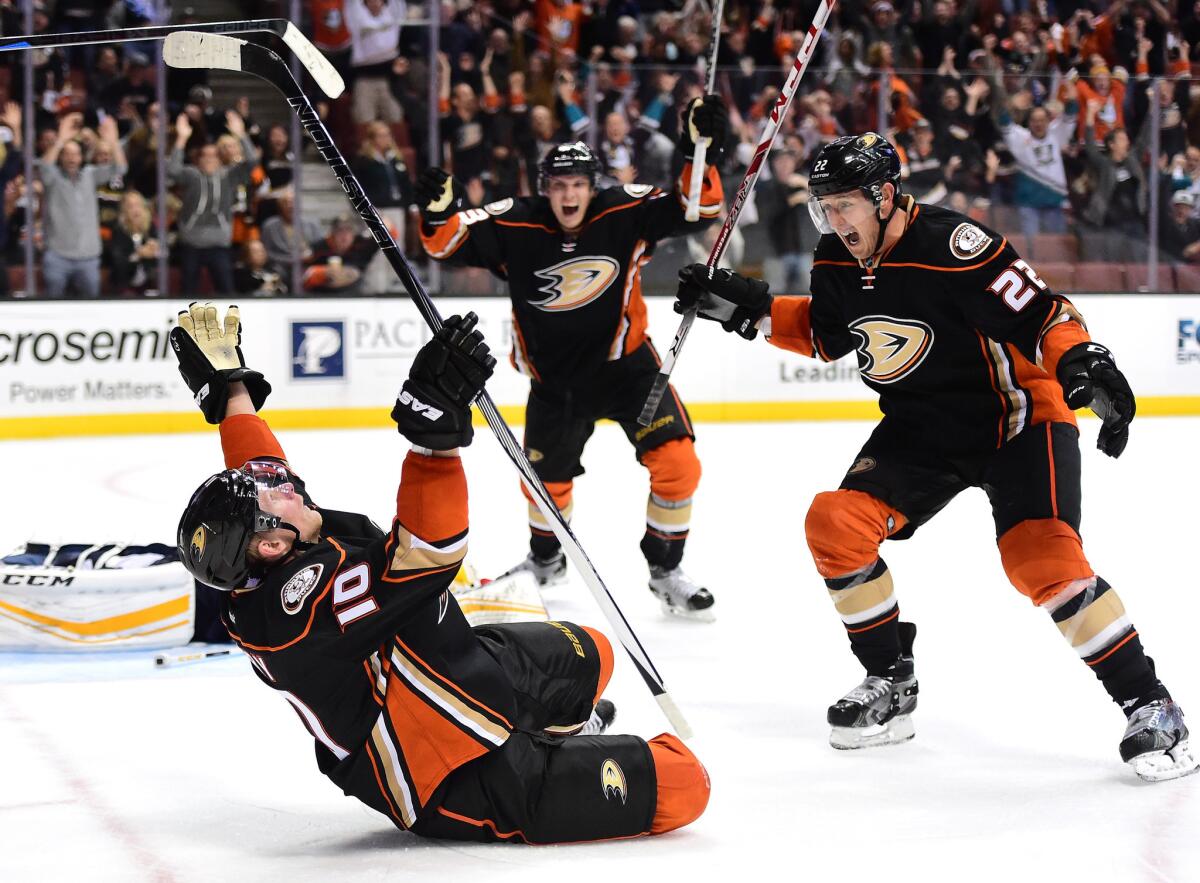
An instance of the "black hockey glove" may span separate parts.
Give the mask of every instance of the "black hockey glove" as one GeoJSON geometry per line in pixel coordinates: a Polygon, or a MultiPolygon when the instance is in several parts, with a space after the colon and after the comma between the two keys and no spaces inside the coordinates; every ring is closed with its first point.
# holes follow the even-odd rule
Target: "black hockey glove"
{"type": "Polygon", "coordinates": [[[416,182],[414,189],[414,196],[425,225],[431,228],[443,225],[458,211],[463,207],[465,191],[459,180],[440,168],[432,167],[421,173],[416,182]]]}
{"type": "Polygon", "coordinates": [[[711,138],[711,143],[706,152],[706,165],[719,165],[724,154],[724,150],[730,134],[730,124],[728,111],[722,98],[717,95],[708,95],[703,98],[694,98],[683,112],[679,147],[688,159],[692,157],[695,144],[702,137],[711,138]]]}
{"type": "Polygon", "coordinates": [[[1063,354],[1057,368],[1057,377],[1062,387],[1065,403],[1074,410],[1087,406],[1102,419],[1103,425],[1098,436],[1097,448],[1110,457],[1119,457],[1128,442],[1130,424],[1136,412],[1135,398],[1126,379],[1116,366],[1110,351],[1099,343],[1087,342],[1076,345],[1063,354]]]}
{"type": "Polygon", "coordinates": [[[688,309],[697,308],[699,317],[719,322],[724,330],[736,333],[748,340],[753,340],[757,335],[756,323],[770,312],[773,299],[765,282],[745,277],[726,269],[718,269],[711,273],[706,265],[696,263],[679,270],[679,285],[674,310],[683,315],[688,309]]]}
{"type": "Polygon", "coordinates": [[[228,307],[223,324],[219,321],[216,307],[210,303],[194,303],[187,310],[179,312],[176,327],[170,330],[169,339],[179,363],[179,371],[208,423],[219,424],[224,417],[231,382],[240,381],[244,383],[256,410],[260,410],[272,389],[262,374],[247,368],[240,347],[240,315],[237,306],[228,307]]]}
{"type": "Polygon", "coordinates": [[[469,445],[473,438],[470,405],[483,389],[496,364],[480,332],[475,329],[479,318],[470,311],[465,317],[451,316],[417,354],[391,414],[400,432],[414,444],[435,450],[448,450],[469,445]]]}

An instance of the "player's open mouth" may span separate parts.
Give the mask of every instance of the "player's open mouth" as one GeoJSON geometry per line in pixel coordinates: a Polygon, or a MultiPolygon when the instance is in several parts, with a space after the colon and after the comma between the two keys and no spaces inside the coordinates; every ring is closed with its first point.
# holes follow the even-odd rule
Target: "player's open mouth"
{"type": "Polygon", "coordinates": [[[845,238],[848,244],[855,247],[860,241],[860,235],[855,231],[852,230],[845,234],[845,238]]]}
{"type": "Polygon", "coordinates": [[[561,210],[564,216],[569,218],[574,216],[574,215],[578,210],[580,206],[568,206],[564,205],[561,210]]]}

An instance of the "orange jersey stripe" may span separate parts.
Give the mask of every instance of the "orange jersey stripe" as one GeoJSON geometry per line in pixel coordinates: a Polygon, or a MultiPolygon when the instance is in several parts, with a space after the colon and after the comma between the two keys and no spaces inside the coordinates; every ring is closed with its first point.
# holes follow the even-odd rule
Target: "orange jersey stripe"
{"type": "Polygon", "coordinates": [[[397,493],[397,516],[408,531],[426,541],[431,543],[457,536],[468,529],[468,494],[466,480],[461,461],[458,457],[431,457],[410,450],[405,459],[400,486],[397,493]]]}
{"type": "Polygon", "coordinates": [[[771,308],[771,336],[768,341],[776,347],[810,357],[815,356],[811,322],[811,298],[799,296],[774,297],[771,308]]]}
{"type": "Polygon", "coordinates": [[[488,749],[428,705],[402,678],[393,676],[388,685],[386,704],[389,719],[398,741],[398,745],[416,789],[419,804],[423,805],[446,776],[456,768],[486,753],[488,749]]]}
{"type": "Polygon", "coordinates": [[[281,446],[266,422],[255,414],[238,414],[225,419],[218,425],[226,467],[232,469],[239,469],[249,461],[260,458],[274,458],[287,462],[281,446]]]}

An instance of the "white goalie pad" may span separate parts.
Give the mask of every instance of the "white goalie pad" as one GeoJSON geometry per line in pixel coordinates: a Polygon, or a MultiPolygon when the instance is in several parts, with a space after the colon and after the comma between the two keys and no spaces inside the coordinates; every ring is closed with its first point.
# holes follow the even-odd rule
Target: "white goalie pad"
{"type": "Polygon", "coordinates": [[[474,626],[526,621],[545,621],[550,618],[542,601],[535,577],[530,573],[524,571],[492,581],[474,582],[456,581],[452,587],[452,592],[469,623],[474,626]]]}
{"type": "MultiPolygon", "coordinates": [[[[0,562],[0,651],[82,651],[167,648],[187,643],[193,635],[195,610],[194,581],[179,561],[150,564],[161,555],[128,553],[130,548],[116,545],[83,547],[72,565],[9,563],[0,562]]],[[[21,555],[30,544],[5,557],[6,561],[38,559],[39,555],[21,555]]],[[[53,563],[56,557],[52,546],[46,558],[53,563]]]]}

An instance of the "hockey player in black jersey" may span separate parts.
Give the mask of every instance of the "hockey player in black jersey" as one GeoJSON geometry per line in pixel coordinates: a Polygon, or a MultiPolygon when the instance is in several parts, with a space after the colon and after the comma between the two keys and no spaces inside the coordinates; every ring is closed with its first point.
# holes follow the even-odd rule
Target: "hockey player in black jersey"
{"type": "Polygon", "coordinates": [[[884,539],[906,539],[966,487],[982,487],[990,497],[1001,561],[1012,584],[1047,613],[1128,718],[1119,753],[1144,780],[1172,779],[1197,770],[1181,710],[1162,685],[1115,590],[1091,569],[1080,539],[1080,458],[1074,410],[1089,406],[1103,418],[1098,447],[1112,458],[1124,451],[1135,410],[1134,396],[1108,349],[1092,341],[1080,315],[1066,298],[1054,293],[1003,236],[953,211],[919,204],[900,192],[900,165],[894,148],[876,133],[839,138],[823,148],[812,166],[810,212],[823,235],[816,249],[810,296],[772,297],[763,282],[695,265],[682,271],[678,310],[698,303],[701,315],[750,340],[761,330],[774,346],[830,362],[856,351],[862,379],[879,394],[883,418],[851,465],[837,491],[816,495],[804,524],[810,549],[867,678],[828,710],[834,747],[859,748],[911,739],[918,692],[913,660],[914,624],[901,621],[890,571],[878,553],[884,539]]]}
{"type": "MultiPolygon", "coordinates": [[[[718,96],[696,99],[686,111],[682,149],[690,157],[695,137],[712,138],[700,204],[701,221],[690,225],[684,218],[690,163],[686,164],[672,193],[641,185],[595,189],[600,164],[586,144],[565,144],[552,149],[540,163],[537,197],[504,200],[479,208],[461,210],[461,185],[439,168],[425,171],[417,184],[417,199],[422,211],[422,242],[433,259],[486,268],[509,284],[515,324],[512,364],[531,378],[524,443],[530,460],[565,515],[571,515],[573,479],[584,472],[579,459],[598,419],[618,421],[651,477],[641,549],[650,568],[650,586],[667,612],[703,621],[713,618],[713,594],[690,579],[680,567],[689,527],[692,499],[701,474],[689,414],[674,389],[664,396],[658,413],[646,428],[636,422],[660,363],[646,333],[646,308],[641,294],[640,267],[650,259],[658,240],[699,230],[721,213],[722,189],[716,166],[729,131],[725,109],[718,96]]],[[[560,546],[537,507],[529,501],[530,554],[518,568],[532,571],[543,584],[560,580],[567,566],[560,546]]]]}
{"type": "Polygon", "coordinates": [[[258,410],[271,389],[262,376],[243,365],[237,307],[230,307],[222,327],[213,306],[193,304],[170,335],[182,373],[210,423],[219,423],[226,467],[197,489],[181,518],[177,539],[182,562],[198,580],[226,592],[222,618],[260,680],[291,705],[312,737],[319,769],[345,792],[388,817],[398,827],[426,836],[465,840],[543,843],[603,839],[664,832],[694,821],[706,806],[709,784],[704,768],[677,738],[664,734],[648,742],[633,736],[568,735],[605,722],[589,718],[613,670],[613,652],[603,633],[568,622],[529,622],[471,628],[449,589],[467,550],[467,484],[457,449],[472,442],[470,406],[496,363],[475,327],[475,315],[451,317],[417,355],[391,414],[413,447],[404,459],[394,519],[385,533],[364,515],[317,507],[258,410]]]}

